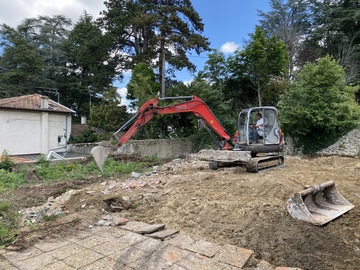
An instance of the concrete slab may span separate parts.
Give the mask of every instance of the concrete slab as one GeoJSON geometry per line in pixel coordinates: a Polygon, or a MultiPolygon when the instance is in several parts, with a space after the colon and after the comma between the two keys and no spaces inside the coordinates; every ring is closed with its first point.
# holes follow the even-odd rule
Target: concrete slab
{"type": "Polygon", "coordinates": [[[64,241],[64,239],[57,239],[55,240],[43,240],[35,244],[34,247],[45,252],[57,249],[70,244],[72,242],[64,241]]]}
{"type": "Polygon", "coordinates": [[[141,222],[134,221],[130,221],[128,222],[124,225],[121,226],[121,228],[129,231],[133,231],[132,232],[143,227],[145,227],[149,225],[150,224],[148,224],[141,222]]]}

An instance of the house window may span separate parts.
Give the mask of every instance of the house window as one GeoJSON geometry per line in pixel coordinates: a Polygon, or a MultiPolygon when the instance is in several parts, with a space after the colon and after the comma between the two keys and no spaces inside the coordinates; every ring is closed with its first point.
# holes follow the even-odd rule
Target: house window
{"type": "Polygon", "coordinates": [[[58,144],[61,144],[62,142],[62,137],[64,136],[58,136],[58,144]]]}

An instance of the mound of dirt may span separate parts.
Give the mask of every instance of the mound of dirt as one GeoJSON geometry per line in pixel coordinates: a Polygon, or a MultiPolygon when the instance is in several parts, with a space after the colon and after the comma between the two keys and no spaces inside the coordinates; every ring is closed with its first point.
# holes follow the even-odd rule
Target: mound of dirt
{"type": "Polygon", "coordinates": [[[83,218],[83,225],[94,225],[102,216],[116,213],[131,220],[142,221],[148,223],[162,223],[171,228],[177,229],[191,236],[200,236],[214,243],[235,245],[254,250],[257,259],[263,259],[275,265],[285,265],[307,269],[325,270],[330,269],[358,269],[360,258],[360,159],[334,156],[310,159],[295,157],[285,157],[285,167],[263,173],[254,174],[248,173],[241,168],[230,168],[213,171],[209,169],[207,162],[196,160],[177,160],[163,166],[158,171],[131,178],[117,179],[108,179],[100,183],[91,184],[72,196],[65,204],[68,214],[83,218]],[[293,219],[287,212],[286,203],[293,193],[302,190],[304,186],[322,183],[333,179],[339,190],[345,198],[355,205],[354,209],[324,226],[317,227],[305,222],[293,219]]]}

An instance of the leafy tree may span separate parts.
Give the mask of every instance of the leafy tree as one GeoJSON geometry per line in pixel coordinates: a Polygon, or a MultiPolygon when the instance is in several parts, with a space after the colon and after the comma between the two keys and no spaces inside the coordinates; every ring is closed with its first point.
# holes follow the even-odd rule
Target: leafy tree
{"type": "Polygon", "coordinates": [[[131,105],[134,109],[141,106],[145,102],[150,99],[155,97],[158,95],[159,87],[159,83],[156,82],[156,76],[155,74],[148,64],[144,63],[139,63],[133,68],[132,76],[127,86],[128,92],[127,98],[133,101],[131,105]]]}
{"type": "Polygon", "coordinates": [[[298,80],[292,84],[282,97],[279,103],[281,110],[281,119],[282,126],[286,133],[292,137],[298,139],[299,145],[303,145],[305,153],[314,152],[326,147],[332,143],[342,135],[349,131],[359,123],[360,117],[360,109],[354,101],[354,94],[358,87],[346,86],[344,69],[330,56],[325,56],[316,64],[309,63],[305,65],[298,75],[298,80]]]}
{"type": "Polygon", "coordinates": [[[348,0],[330,1],[332,0],[314,1],[312,7],[314,16],[313,21],[313,31],[311,32],[310,41],[313,46],[317,49],[317,56],[324,56],[327,54],[331,55],[338,60],[340,65],[344,66],[346,73],[346,83],[358,83],[360,79],[360,12],[359,14],[360,4],[358,0],[348,0]]]}
{"type": "Polygon", "coordinates": [[[287,45],[287,50],[289,62],[287,68],[289,77],[293,78],[295,67],[299,67],[299,59],[302,43],[301,41],[308,35],[311,25],[311,19],[309,7],[309,0],[269,0],[271,10],[267,12],[258,11],[260,18],[260,25],[262,29],[266,31],[268,35],[275,36],[287,45]]]}
{"type": "Polygon", "coordinates": [[[122,106],[120,101],[121,99],[117,92],[117,88],[112,87],[104,96],[100,104],[92,107],[91,114],[88,122],[90,126],[100,128],[109,131],[113,132],[115,131],[128,120],[129,116],[126,110],[126,106],[122,106]]]}
{"type": "Polygon", "coordinates": [[[209,79],[211,83],[215,84],[214,86],[218,88],[220,92],[222,92],[224,87],[224,85],[229,75],[228,68],[226,60],[224,53],[220,52],[216,49],[212,49],[212,53],[208,54],[208,59],[204,65],[204,69],[202,73],[202,76],[209,79]]]}
{"type": "Polygon", "coordinates": [[[166,59],[168,69],[167,74],[173,74],[174,70],[179,70],[186,68],[191,71],[195,71],[195,65],[191,63],[186,53],[190,51],[194,51],[198,54],[205,50],[208,50],[209,42],[202,34],[204,26],[198,14],[194,9],[190,0],[155,0],[151,1],[143,0],[110,0],[105,2],[107,10],[102,12],[102,16],[99,20],[106,32],[114,42],[113,49],[117,58],[119,70],[128,69],[132,69],[137,63],[142,62],[150,64],[152,68],[159,68],[159,75],[163,74],[163,66],[162,59],[166,59]]]}
{"type": "Polygon", "coordinates": [[[62,93],[64,104],[75,108],[79,115],[87,115],[90,110],[89,106],[90,101],[94,104],[98,103],[101,97],[107,90],[111,84],[114,76],[115,68],[113,61],[110,57],[110,53],[107,45],[108,41],[104,36],[98,25],[92,20],[92,16],[84,12],[84,13],[71,31],[68,40],[64,42],[66,65],[67,72],[62,81],[58,85],[62,93]]]}
{"type": "Polygon", "coordinates": [[[275,37],[267,38],[261,27],[257,26],[254,33],[250,35],[251,39],[242,51],[238,50],[229,60],[229,69],[231,72],[233,78],[246,77],[251,81],[257,93],[258,103],[261,107],[266,87],[271,80],[276,78],[281,81],[286,75],[285,65],[287,61],[286,45],[275,37]]]}
{"type": "Polygon", "coordinates": [[[30,94],[36,92],[36,87],[46,85],[46,79],[43,73],[45,59],[34,42],[29,41],[24,38],[20,32],[4,24],[2,25],[0,30],[2,38],[1,46],[3,50],[3,53],[0,59],[0,98],[16,96],[24,94],[30,94]]]}
{"type": "Polygon", "coordinates": [[[66,64],[64,42],[68,37],[72,23],[71,20],[63,15],[53,15],[52,17],[48,16],[39,16],[36,18],[26,18],[17,28],[20,33],[28,40],[35,43],[45,59],[46,67],[43,71],[48,80],[47,83],[47,87],[52,88],[56,88],[58,81],[66,71],[65,64],[66,64]]]}

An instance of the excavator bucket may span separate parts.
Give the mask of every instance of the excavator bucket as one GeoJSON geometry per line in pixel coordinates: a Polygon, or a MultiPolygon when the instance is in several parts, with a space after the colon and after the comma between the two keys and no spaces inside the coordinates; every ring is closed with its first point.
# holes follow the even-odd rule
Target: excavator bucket
{"type": "Polygon", "coordinates": [[[287,207],[289,213],[294,218],[306,221],[318,226],[323,225],[340,216],[355,207],[343,197],[337,189],[333,181],[329,181],[322,184],[317,185],[296,193],[288,200],[287,207]]]}
{"type": "Polygon", "coordinates": [[[92,148],[90,154],[94,159],[95,163],[97,166],[100,172],[103,173],[103,166],[108,156],[116,150],[116,149],[113,148],[109,142],[102,142],[97,146],[92,148]]]}

